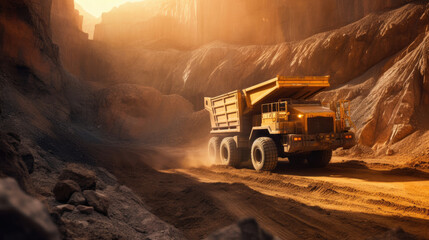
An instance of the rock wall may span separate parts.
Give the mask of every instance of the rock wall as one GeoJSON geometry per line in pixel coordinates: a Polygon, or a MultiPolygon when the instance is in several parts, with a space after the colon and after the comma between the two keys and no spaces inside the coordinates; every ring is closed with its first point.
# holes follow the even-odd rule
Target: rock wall
{"type": "Polygon", "coordinates": [[[96,26],[94,39],[122,45],[137,41],[142,42],[161,42],[164,46],[175,47],[183,47],[192,48],[214,41],[220,41],[228,43],[245,45],[254,44],[272,44],[302,39],[319,32],[337,28],[357,20],[370,13],[399,6],[411,1],[405,0],[384,1],[380,0],[334,0],[320,1],[304,0],[300,1],[286,0],[239,0],[235,1],[221,0],[147,0],[142,2],[126,4],[102,16],[102,23],[96,26]]]}
{"type": "MultiPolygon", "coordinates": [[[[59,55],[63,49],[54,44],[51,37],[51,23],[60,25],[62,20],[65,28],[81,23],[74,10],[66,1],[58,2],[65,5],[52,5],[54,9],[66,9],[73,10],[73,14],[50,18],[51,13],[42,7],[46,4],[48,8],[52,2],[41,0],[8,0],[0,2],[0,130],[0,178],[12,177],[17,181],[0,179],[0,239],[143,239],[147,238],[160,239],[184,239],[182,233],[147,211],[139,198],[129,189],[118,184],[116,179],[107,171],[91,165],[83,165],[83,162],[95,164],[98,160],[89,153],[89,143],[100,143],[106,140],[99,136],[109,135],[95,127],[91,120],[95,120],[96,89],[85,82],[78,80],[64,69],[59,55]],[[72,177],[79,182],[76,188],[84,188],[85,177],[89,176],[93,182],[88,186],[96,192],[83,192],[85,200],[76,207],[63,205],[56,201],[54,194],[63,191],[66,184],[56,186],[57,176],[72,184],[70,172],[59,172],[67,167],[66,162],[74,162],[83,169],[78,176],[72,177]],[[43,204],[27,196],[19,189],[18,184],[25,191],[38,199],[43,200],[43,204]],[[84,175],[89,169],[94,170],[93,174],[84,175]],[[59,227],[59,234],[53,222],[59,227]],[[44,210],[48,208],[49,214],[44,210]]],[[[177,103],[190,104],[180,96],[171,100],[177,103]]],[[[73,31],[78,32],[80,28],[74,28],[73,31]]],[[[71,34],[70,38],[77,37],[71,34]]],[[[62,31],[66,34],[71,32],[62,31]]]]}
{"type": "Polygon", "coordinates": [[[359,87],[346,94],[342,91],[342,95],[331,95],[332,99],[355,99],[358,104],[366,94],[364,89],[375,91],[375,84],[381,79],[387,83],[377,88],[379,92],[364,105],[353,105],[355,119],[359,130],[358,135],[362,144],[370,146],[387,144],[391,145],[419,129],[413,122],[418,109],[423,108],[422,100],[411,100],[411,96],[422,96],[419,92],[426,91],[425,80],[412,84],[416,90],[411,91],[407,96],[409,102],[408,107],[393,111],[395,104],[405,106],[400,99],[392,100],[397,92],[391,91],[389,86],[403,81],[407,82],[408,75],[423,72],[418,76],[424,76],[426,67],[423,55],[417,55],[413,61],[405,57],[404,48],[408,51],[417,47],[423,39],[428,23],[428,4],[417,2],[383,12],[371,13],[357,21],[337,29],[317,34],[302,40],[271,45],[235,45],[219,42],[214,42],[192,50],[172,49],[157,43],[150,44],[142,43],[112,48],[113,71],[122,78],[117,80],[154,87],[167,94],[178,93],[190,100],[198,110],[202,108],[202,96],[213,96],[236,89],[241,89],[271,78],[276,75],[331,75],[333,92],[342,87],[354,84],[359,87]],[[406,74],[399,74],[398,65],[393,64],[402,59],[404,66],[408,64],[414,67],[405,69],[406,74]],[[362,86],[358,84],[365,78],[371,79],[362,86]],[[382,108],[393,103],[391,111],[382,108]],[[416,64],[421,67],[415,68],[416,64]]]}
{"type": "Polygon", "coordinates": [[[79,12],[80,16],[81,14],[83,18],[82,30],[89,35],[89,39],[93,39],[94,35],[95,25],[100,23],[101,21],[101,17],[96,18],[96,17],[92,15],[83,9],[79,4],[75,3],[75,7],[79,12]]]}
{"type": "Polygon", "coordinates": [[[33,72],[35,76],[40,78],[45,84],[57,87],[59,85],[56,68],[58,63],[58,50],[54,45],[49,44],[50,40],[51,32],[48,27],[49,19],[50,1],[33,2],[33,1],[20,0],[13,4],[8,1],[2,1],[0,4],[0,49],[2,61],[0,65],[5,68],[7,64],[11,59],[16,67],[24,66],[33,72]],[[50,78],[44,78],[44,76],[50,76],[50,78]]]}
{"type": "MultiPolygon", "coordinates": [[[[368,96],[366,106],[353,105],[354,117],[359,130],[358,134],[361,144],[371,146],[392,145],[420,128],[416,122],[424,108],[427,100],[416,100],[412,97],[397,99],[393,97],[397,92],[389,90],[389,84],[408,82],[407,75],[400,75],[395,69],[400,65],[394,64],[400,60],[413,66],[418,65],[420,69],[406,68],[407,73],[412,75],[417,72],[425,73],[426,66],[421,55],[412,61],[405,58],[404,49],[414,49],[423,41],[428,21],[428,5],[418,1],[404,5],[405,1],[339,1],[318,4],[306,2],[270,1],[247,2],[239,1],[227,4],[223,1],[184,1],[162,0],[127,4],[103,15],[103,21],[97,28],[96,37],[99,41],[86,42],[80,50],[71,44],[60,44],[60,50],[68,47],[80,57],[68,56],[72,64],[80,64],[73,72],[76,76],[99,85],[134,84],[135,89],[125,91],[123,86],[109,87],[98,101],[98,121],[102,127],[116,136],[127,138],[146,135],[146,123],[151,117],[134,116],[122,106],[125,97],[148,93],[142,86],[157,88],[162,94],[180,94],[190,101],[197,110],[202,108],[202,97],[217,95],[231,90],[244,88],[271,78],[276,75],[331,75],[333,92],[329,92],[330,99],[351,99],[358,102],[370,91],[380,91],[372,98],[368,96]],[[345,93],[340,89],[354,84],[357,88],[345,93]],[[288,6],[292,14],[284,14],[285,9],[280,6],[288,6]],[[261,22],[268,21],[270,28],[265,28],[261,22]],[[281,17],[294,15],[291,21],[281,17]],[[382,86],[374,85],[380,81],[386,81],[382,86]],[[293,39],[303,39],[298,41],[284,42],[293,39]],[[306,38],[315,32],[322,32],[306,38]],[[270,45],[264,44],[282,42],[270,45]]],[[[427,95],[419,92],[427,92],[426,79],[412,85],[414,90],[407,95],[425,99],[427,95]]],[[[133,106],[142,111],[147,103],[146,99],[135,98],[133,106]]],[[[183,113],[189,114],[189,109],[185,106],[183,113]]],[[[327,96],[320,95],[325,101],[327,96]]]]}
{"type": "Polygon", "coordinates": [[[52,39],[54,43],[60,46],[60,56],[63,66],[70,72],[79,77],[81,70],[81,61],[83,53],[86,49],[88,35],[82,31],[83,18],[75,8],[73,0],[52,0],[52,9],[50,13],[51,19],[52,39]]]}
{"type": "MultiPolygon", "coordinates": [[[[398,53],[387,61],[383,61],[365,74],[342,86],[336,89],[322,93],[318,96],[321,100],[336,99],[348,99],[352,100],[352,106],[353,110],[352,119],[356,120],[359,139],[360,143],[367,146],[372,146],[377,150],[382,153],[386,152],[386,147],[397,143],[404,139],[413,133],[419,135],[424,132],[427,128],[425,117],[429,112],[429,93],[428,89],[429,85],[427,75],[428,70],[427,66],[429,49],[429,32],[427,27],[426,31],[422,32],[409,46],[398,53]]],[[[408,146],[406,151],[411,152],[419,148],[419,145],[411,144],[411,150],[408,146]]],[[[399,152],[405,150],[398,147],[394,148],[395,152],[399,152]]]]}

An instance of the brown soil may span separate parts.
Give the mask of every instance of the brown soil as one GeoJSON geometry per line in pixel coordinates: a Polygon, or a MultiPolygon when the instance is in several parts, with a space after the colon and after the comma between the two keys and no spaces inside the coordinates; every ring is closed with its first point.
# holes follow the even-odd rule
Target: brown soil
{"type": "MultiPolygon", "coordinates": [[[[354,160],[337,158],[325,169],[295,169],[290,167],[287,161],[281,162],[274,173],[258,173],[246,166],[241,169],[235,169],[223,167],[206,167],[162,170],[158,171],[151,168],[146,163],[153,164],[153,160],[160,161],[168,157],[159,154],[154,150],[128,147],[94,146],[92,152],[99,159],[103,159],[102,164],[115,174],[122,183],[128,186],[141,196],[151,211],[162,219],[183,231],[189,239],[200,239],[217,229],[228,225],[241,218],[254,217],[266,229],[282,239],[363,239],[384,234],[390,230],[400,228],[422,240],[429,237],[429,210],[429,173],[411,168],[403,168],[382,162],[354,160]]],[[[169,166],[163,164],[164,169],[169,166]]]]}

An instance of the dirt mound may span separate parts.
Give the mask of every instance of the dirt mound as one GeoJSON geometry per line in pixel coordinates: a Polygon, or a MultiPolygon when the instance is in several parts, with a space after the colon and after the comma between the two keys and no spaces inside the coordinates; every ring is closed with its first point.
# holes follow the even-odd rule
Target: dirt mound
{"type": "Polygon", "coordinates": [[[101,90],[97,94],[98,103],[97,118],[98,126],[115,136],[121,139],[130,140],[142,139],[147,142],[162,142],[166,143],[177,140],[184,141],[199,132],[200,129],[207,130],[206,124],[201,125],[197,124],[201,119],[206,122],[206,115],[194,114],[192,104],[179,95],[163,95],[158,91],[152,88],[129,84],[117,85],[101,90]],[[180,136],[182,134],[186,134],[187,136],[180,136]]]}

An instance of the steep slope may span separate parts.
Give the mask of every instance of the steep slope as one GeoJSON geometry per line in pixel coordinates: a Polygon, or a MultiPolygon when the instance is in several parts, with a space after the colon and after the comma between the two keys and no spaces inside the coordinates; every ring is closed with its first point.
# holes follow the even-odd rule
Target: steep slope
{"type": "MultiPolygon", "coordinates": [[[[114,62],[112,72],[119,77],[115,81],[141,84],[157,88],[164,93],[178,93],[190,100],[198,110],[202,108],[202,96],[212,96],[236,89],[240,89],[271,78],[277,74],[288,75],[331,75],[334,91],[330,92],[332,100],[341,98],[356,99],[356,104],[353,105],[354,117],[359,130],[358,135],[362,144],[367,146],[382,145],[381,149],[386,149],[385,144],[391,145],[418,129],[422,129],[413,119],[425,114],[427,103],[420,100],[427,88],[426,80],[418,80],[425,72],[425,54],[416,54],[413,61],[406,53],[416,48],[423,41],[429,21],[429,6],[424,2],[417,1],[398,8],[379,13],[371,13],[360,20],[335,30],[317,34],[303,40],[272,45],[234,45],[221,42],[213,42],[193,50],[185,50],[173,49],[159,42],[148,44],[144,42],[132,42],[126,46],[114,48],[110,53],[114,62]],[[391,101],[401,92],[391,90],[392,86],[411,81],[415,89],[410,88],[408,105],[394,111],[396,104],[400,104],[402,100],[391,101]],[[361,82],[370,79],[363,88],[350,89],[339,91],[339,87],[361,82]],[[371,90],[380,91],[371,98],[366,98],[367,104],[363,105],[358,104],[371,90]],[[414,68],[415,63],[421,63],[419,68],[414,68]],[[399,68],[399,62],[408,67],[399,68]],[[415,81],[407,80],[410,74],[415,81]],[[386,83],[381,85],[376,85],[377,81],[386,83]],[[341,91],[341,95],[332,94],[341,91]],[[421,75],[414,75],[419,71],[421,75]],[[384,109],[385,105],[391,107],[384,109]],[[368,109],[379,109],[373,111],[368,109]]],[[[324,95],[320,95],[325,100],[329,99],[324,95]]],[[[106,21],[111,22],[114,18],[106,21]]]]}
{"type": "MultiPolygon", "coordinates": [[[[58,54],[58,49],[51,41],[51,31],[49,27],[49,18],[50,1],[35,2],[22,0],[13,3],[9,1],[2,1],[0,22],[1,30],[1,59],[0,94],[2,114],[1,124],[6,126],[11,125],[23,132],[33,132],[35,127],[46,134],[53,136],[52,130],[53,126],[49,119],[55,119],[60,122],[67,122],[72,111],[72,102],[67,99],[66,86],[73,88],[73,79],[69,78],[61,66],[58,54]]],[[[81,90],[82,95],[86,92],[81,90]]]]}
{"type": "Polygon", "coordinates": [[[399,6],[411,1],[407,0],[386,1],[380,0],[333,0],[321,1],[303,0],[299,1],[289,0],[239,0],[235,1],[221,0],[146,0],[141,2],[126,4],[103,15],[103,22],[95,27],[95,39],[111,43],[122,44],[127,44],[131,42],[143,42],[162,41],[163,46],[172,47],[197,47],[216,40],[234,44],[273,44],[287,41],[303,39],[316,33],[337,28],[357,20],[370,13],[399,6]]]}
{"type": "MultiPolygon", "coordinates": [[[[413,43],[390,59],[379,64],[362,76],[336,89],[322,93],[318,97],[323,100],[336,99],[348,99],[352,100],[353,113],[352,118],[356,121],[361,143],[368,146],[374,146],[378,150],[386,150],[386,145],[394,145],[416,131],[415,135],[421,135],[429,129],[426,118],[429,112],[429,91],[428,68],[427,64],[429,59],[429,27],[426,31],[420,34],[413,43]]],[[[412,143],[406,138],[403,143],[393,147],[395,151],[406,151],[410,153],[417,153],[425,150],[426,146],[417,143],[412,143]]]]}
{"type": "MultiPolygon", "coordinates": [[[[190,103],[181,96],[164,96],[156,90],[148,87],[144,88],[139,84],[135,85],[122,85],[120,81],[115,82],[110,79],[122,79],[121,73],[113,72],[114,68],[111,53],[105,44],[89,40],[88,35],[82,32],[82,17],[76,9],[73,0],[53,0],[51,15],[53,42],[59,45],[59,54],[64,68],[84,83],[91,85],[90,89],[91,99],[87,99],[87,105],[83,108],[89,111],[82,114],[88,120],[90,124],[94,124],[105,134],[125,140],[136,139],[146,142],[160,141],[160,139],[170,136],[170,142],[174,142],[187,129],[192,128],[191,123],[195,121],[190,103]]],[[[191,136],[198,131],[192,131],[191,136]]]]}
{"type": "Polygon", "coordinates": [[[83,16],[82,31],[89,34],[89,39],[93,39],[94,37],[94,35],[95,25],[100,23],[101,22],[101,18],[99,16],[98,18],[92,15],[83,9],[79,4],[75,3],[75,7],[79,12],[79,14],[83,16]]]}
{"type": "MultiPolygon", "coordinates": [[[[64,69],[61,63],[58,48],[53,42],[51,36],[51,0],[10,0],[0,1],[0,178],[13,177],[18,183],[11,180],[1,181],[1,216],[0,239],[61,239],[52,221],[57,225],[62,239],[184,239],[181,232],[158,218],[145,209],[143,202],[129,189],[119,184],[116,178],[97,165],[101,162],[89,152],[89,144],[94,142],[101,143],[107,142],[100,136],[109,135],[94,126],[97,116],[95,112],[97,101],[105,98],[96,98],[98,89],[78,80],[64,69]],[[81,193],[85,197],[77,202],[70,201],[73,193],[81,193]],[[32,197],[25,196],[21,193],[17,184],[32,197]],[[85,186],[82,182],[89,181],[89,185],[85,186]],[[66,198],[58,198],[63,193],[66,198]]],[[[52,18],[52,25],[63,23],[65,27],[79,23],[74,7],[70,7],[73,14],[52,18]],[[59,19],[64,22],[54,22],[59,19]]],[[[181,97],[167,97],[154,90],[159,96],[156,100],[161,102],[158,107],[182,101],[184,106],[190,108],[189,103],[181,97]]],[[[53,3],[52,10],[58,7],[53,3]]]]}

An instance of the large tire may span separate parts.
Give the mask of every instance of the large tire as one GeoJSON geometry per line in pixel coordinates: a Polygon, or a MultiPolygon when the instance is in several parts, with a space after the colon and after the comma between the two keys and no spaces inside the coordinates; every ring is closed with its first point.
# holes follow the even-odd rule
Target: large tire
{"type": "Polygon", "coordinates": [[[220,145],[220,160],[222,165],[225,165],[234,167],[238,167],[240,163],[240,156],[238,148],[237,148],[235,140],[232,137],[228,137],[223,139],[220,145]]]}
{"type": "Polygon", "coordinates": [[[309,166],[315,168],[321,168],[326,167],[329,163],[332,157],[332,150],[323,150],[319,151],[314,151],[310,153],[307,159],[308,161],[309,166]]]}
{"type": "Polygon", "coordinates": [[[272,138],[266,137],[260,137],[253,142],[251,152],[251,157],[253,166],[255,170],[260,171],[271,171],[275,169],[277,165],[278,159],[278,153],[277,148],[275,143],[272,138]]]}
{"type": "Polygon", "coordinates": [[[220,148],[221,138],[217,137],[211,137],[208,143],[208,157],[211,165],[212,164],[220,164],[220,154],[219,152],[220,148]]]}

